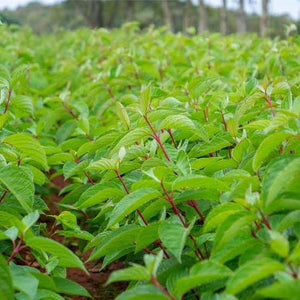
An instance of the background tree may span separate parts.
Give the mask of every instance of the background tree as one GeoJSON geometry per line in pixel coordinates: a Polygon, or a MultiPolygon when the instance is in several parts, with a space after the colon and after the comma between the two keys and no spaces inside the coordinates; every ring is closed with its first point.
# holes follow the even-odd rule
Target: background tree
{"type": "Polygon", "coordinates": [[[223,0],[222,3],[223,3],[221,13],[221,33],[222,35],[226,35],[227,33],[228,26],[227,13],[227,0],[223,0]]]}
{"type": "Polygon", "coordinates": [[[168,25],[170,31],[173,32],[174,32],[174,25],[172,19],[172,13],[168,3],[168,0],[162,0],[162,6],[164,14],[164,20],[166,25],[168,25]]]}
{"type": "Polygon", "coordinates": [[[75,0],[69,0],[69,2],[75,5],[79,11],[83,16],[91,27],[102,27],[104,26],[103,17],[103,5],[102,0],[92,0],[94,1],[87,0],[83,0],[79,1],[75,0]]]}
{"type": "Polygon", "coordinates": [[[204,0],[198,0],[198,23],[198,31],[199,33],[205,31],[207,28],[207,23],[206,8],[204,2],[204,0]]]}
{"type": "Polygon", "coordinates": [[[244,31],[245,33],[247,29],[246,27],[245,12],[244,7],[245,3],[244,0],[239,0],[239,13],[237,25],[237,31],[243,33],[244,31]]]}
{"type": "Polygon", "coordinates": [[[268,0],[262,0],[262,8],[261,25],[261,35],[264,36],[266,35],[268,27],[268,0]]]}
{"type": "Polygon", "coordinates": [[[133,20],[134,18],[134,1],[129,0],[125,0],[127,1],[124,1],[125,7],[124,6],[125,14],[125,18],[127,22],[129,22],[133,20]]]}
{"type": "Polygon", "coordinates": [[[185,2],[184,11],[183,28],[183,32],[186,33],[187,33],[187,29],[189,28],[190,24],[190,19],[191,15],[190,17],[191,0],[186,0],[185,2]]]}
{"type": "Polygon", "coordinates": [[[108,28],[112,28],[114,23],[114,20],[118,10],[119,6],[119,1],[117,0],[113,0],[113,2],[110,12],[109,17],[107,22],[107,26],[108,28]]]}

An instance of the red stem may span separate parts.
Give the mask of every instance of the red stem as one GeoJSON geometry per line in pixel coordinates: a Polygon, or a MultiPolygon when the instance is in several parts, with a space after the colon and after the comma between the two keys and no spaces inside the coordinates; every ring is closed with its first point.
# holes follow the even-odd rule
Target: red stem
{"type": "Polygon", "coordinates": [[[171,129],[167,129],[167,133],[168,132],[173,143],[175,148],[178,149],[177,144],[172,134],[171,129]]]}
{"type": "Polygon", "coordinates": [[[292,277],[295,279],[298,279],[298,272],[294,270],[294,269],[291,263],[288,263],[288,265],[292,273],[292,277]]]}
{"type": "MultiPolygon", "coordinates": [[[[16,247],[15,246],[10,256],[7,261],[8,264],[19,252],[21,248],[22,243],[24,238],[24,234],[22,233],[19,241],[16,247]]],[[[13,245],[15,245],[14,242],[13,245]]]]}
{"type": "Polygon", "coordinates": [[[228,152],[229,158],[232,158],[231,149],[230,145],[229,147],[228,145],[228,152]]]}
{"type": "Polygon", "coordinates": [[[152,251],[146,247],[143,249],[143,250],[148,253],[155,255],[156,255],[158,254],[152,251]]]}
{"type": "Polygon", "coordinates": [[[175,300],[177,299],[171,295],[166,288],[163,287],[158,281],[156,277],[153,277],[151,280],[152,283],[158,288],[166,295],[167,295],[170,299],[175,300]]]}
{"type": "Polygon", "coordinates": [[[7,111],[10,103],[11,95],[12,91],[10,89],[8,92],[8,98],[5,106],[4,113],[4,115],[7,111]]]}
{"type": "Polygon", "coordinates": [[[102,77],[101,79],[107,91],[111,97],[112,99],[116,100],[116,99],[111,89],[107,83],[102,77]]]}
{"type": "Polygon", "coordinates": [[[154,139],[156,140],[164,154],[166,158],[170,163],[171,161],[171,160],[166,151],[162,143],[161,142],[160,138],[154,129],[152,125],[148,119],[146,115],[144,115],[144,118],[146,122],[151,130],[153,134],[154,139]]]}
{"type": "MultiPolygon", "coordinates": [[[[163,182],[160,182],[162,188],[167,197],[167,201],[170,203],[175,214],[177,215],[181,222],[184,227],[184,228],[188,228],[187,224],[186,223],[181,215],[174,202],[172,197],[171,196],[165,188],[163,184],[163,182]]],[[[196,241],[191,233],[190,235],[189,233],[189,237],[192,241],[194,245],[195,249],[195,253],[198,258],[200,258],[200,256],[202,260],[206,259],[201,251],[197,246],[196,241]]]]}
{"type": "Polygon", "coordinates": [[[66,105],[65,101],[62,101],[62,104],[66,111],[77,121],[79,121],[78,117],[74,114],[72,110],[66,105]]]}
{"type": "Polygon", "coordinates": [[[84,171],[85,176],[87,177],[89,182],[93,185],[95,185],[95,183],[90,176],[87,171],[84,171]]]}
{"type": "MultiPolygon", "coordinates": [[[[117,176],[125,190],[127,194],[131,194],[130,193],[125,183],[122,178],[118,169],[116,169],[115,172],[117,176]]],[[[140,210],[138,208],[136,211],[142,220],[146,227],[147,225],[148,227],[148,223],[147,221],[140,210]]],[[[168,254],[160,241],[157,241],[157,244],[161,249],[164,253],[167,258],[171,258],[170,257],[168,254]]]]}
{"type": "Polygon", "coordinates": [[[271,110],[272,116],[275,117],[275,114],[271,100],[271,98],[266,94],[265,93],[266,99],[266,100],[271,110]]]}
{"type": "Polygon", "coordinates": [[[4,191],[0,198],[0,202],[2,202],[2,201],[6,195],[8,191],[8,189],[4,190],[4,191]]]}
{"type": "Polygon", "coordinates": [[[227,124],[224,116],[224,112],[222,110],[221,112],[222,120],[223,122],[225,131],[228,131],[227,124]]]}
{"type": "Polygon", "coordinates": [[[117,176],[125,190],[127,194],[131,194],[130,193],[125,183],[124,183],[123,179],[120,174],[118,169],[116,169],[115,172],[117,176]]]}
{"type": "Polygon", "coordinates": [[[162,188],[167,197],[167,200],[171,205],[174,212],[178,217],[185,228],[189,227],[187,225],[183,219],[176,206],[172,198],[165,188],[163,184],[163,182],[160,182],[162,188]]]}
{"type": "Polygon", "coordinates": [[[189,203],[188,204],[193,207],[196,211],[200,218],[203,223],[205,222],[205,218],[199,209],[197,205],[197,202],[195,200],[191,200],[187,202],[189,203]]]}
{"type": "Polygon", "coordinates": [[[262,211],[260,209],[259,212],[262,218],[262,223],[266,225],[266,226],[269,230],[273,230],[272,229],[269,222],[266,218],[262,211]]]}

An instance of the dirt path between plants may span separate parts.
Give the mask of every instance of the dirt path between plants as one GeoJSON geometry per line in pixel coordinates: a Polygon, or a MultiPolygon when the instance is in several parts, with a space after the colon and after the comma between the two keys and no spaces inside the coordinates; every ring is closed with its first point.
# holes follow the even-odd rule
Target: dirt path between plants
{"type": "MultiPolygon", "coordinates": [[[[89,275],[80,269],[72,268],[67,268],[67,278],[74,281],[78,283],[87,289],[94,299],[108,300],[115,299],[117,295],[126,289],[127,283],[124,282],[116,283],[106,286],[105,285],[111,273],[115,270],[124,268],[124,263],[116,261],[106,268],[105,270],[99,271],[101,267],[99,264],[95,266],[95,262],[92,262],[85,264],[86,267],[89,271],[89,275]]],[[[59,191],[69,184],[69,182],[65,181],[63,176],[59,175],[51,179],[53,185],[57,191],[53,192],[49,198],[46,201],[50,211],[50,214],[59,214],[59,210],[57,204],[62,200],[63,196],[59,196],[59,191]]],[[[62,236],[57,235],[53,235],[52,238],[60,243],[64,242],[62,236]]],[[[68,296],[74,300],[78,300],[91,299],[85,297],[79,296],[68,296]]],[[[77,252],[73,245],[71,251],[77,252]]],[[[86,252],[85,256],[86,260],[89,255],[90,254],[86,252]]]]}

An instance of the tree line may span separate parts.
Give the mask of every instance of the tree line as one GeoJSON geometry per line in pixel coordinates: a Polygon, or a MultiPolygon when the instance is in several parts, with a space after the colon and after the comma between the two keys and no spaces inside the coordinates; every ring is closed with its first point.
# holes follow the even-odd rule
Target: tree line
{"type": "MultiPolygon", "coordinates": [[[[82,1],[74,0],[68,0],[69,2],[75,4],[83,14],[92,27],[103,27],[103,4],[106,0],[80,0],[82,1]]],[[[207,22],[208,15],[207,14],[206,4],[204,0],[198,0],[197,8],[198,22],[198,32],[200,33],[208,29],[207,22]]],[[[172,14],[171,4],[178,1],[163,0],[159,1],[163,11],[165,24],[169,26],[170,31],[174,32],[175,30],[172,14]]],[[[247,31],[245,12],[245,0],[238,0],[239,5],[238,14],[236,19],[237,25],[237,31],[242,33],[247,31]]],[[[189,27],[193,25],[191,22],[191,10],[193,5],[192,0],[185,0],[183,14],[182,31],[186,34],[189,27]]],[[[228,32],[228,0],[222,0],[221,18],[220,27],[220,32],[225,36],[228,32]]],[[[262,11],[260,31],[262,35],[266,35],[268,27],[268,5],[271,0],[261,0],[262,11]]],[[[137,1],[135,0],[124,0],[123,3],[124,10],[127,14],[126,18],[129,20],[133,19],[134,7],[137,1]]],[[[114,11],[117,9],[121,2],[118,0],[113,0],[114,11]]],[[[146,2],[151,2],[151,0],[140,0],[146,2]]],[[[210,2],[207,0],[207,5],[210,2]]],[[[178,5],[180,3],[174,3],[178,5]]]]}
{"type": "Polygon", "coordinates": [[[5,11],[0,14],[1,19],[10,23],[14,23],[31,26],[35,32],[40,33],[52,31],[56,28],[63,27],[69,29],[75,29],[79,27],[86,26],[93,28],[101,27],[112,28],[121,26],[124,22],[135,21],[139,22],[141,28],[147,27],[152,24],[159,26],[167,25],[170,31],[188,33],[190,28],[194,28],[199,33],[206,31],[216,32],[220,32],[224,35],[236,32],[242,33],[247,31],[260,33],[262,35],[278,36],[283,36],[284,32],[284,24],[289,25],[292,21],[299,25],[299,21],[295,22],[287,15],[273,16],[269,14],[269,8],[270,0],[259,0],[261,7],[262,15],[245,13],[245,4],[254,0],[220,0],[221,7],[212,7],[209,0],[199,0],[195,1],[189,0],[76,0],[66,0],[61,3],[50,6],[45,6],[37,3],[33,3],[20,8],[15,11],[5,11]],[[238,2],[238,9],[234,10],[228,9],[228,5],[233,1],[238,2]]]}

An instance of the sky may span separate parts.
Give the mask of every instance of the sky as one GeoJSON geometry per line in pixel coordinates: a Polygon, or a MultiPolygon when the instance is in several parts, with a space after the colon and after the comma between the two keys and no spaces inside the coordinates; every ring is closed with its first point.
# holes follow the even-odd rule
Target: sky
{"type": "MultiPolygon", "coordinates": [[[[273,14],[288,13],[295,19],[300,18],[300,0],[271,0],[270,5],[270,12],[273,14]]],[[[19,6],[25,5],[33,0],[0,0],[0,10],[6,8],[14,9],[19,6]]],[[[260,13],[260,4],[261,0],[255,0],[251,2],[256,2],[256,4],[249,4],[249,1],[246,0],[246,8],[247,12],[256,12],[260,13]]],[[[220,0],[205,0],[205,3],[216,6],[220,6],[222,1],[220,0]]],[[[51,4],[63,1],[61,0],[39,0],[39,2],[46,4],[51,4]]],[[[238,4],[237,5],[238,0],[228,0],[229,7],[233,8],[237,8],[238,4]]],[[[193,2],[197,2],[197,0],[193,0],[193,2]]]]}

